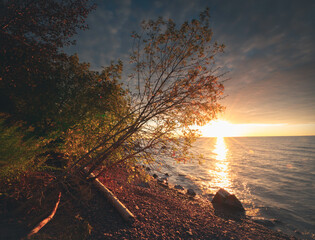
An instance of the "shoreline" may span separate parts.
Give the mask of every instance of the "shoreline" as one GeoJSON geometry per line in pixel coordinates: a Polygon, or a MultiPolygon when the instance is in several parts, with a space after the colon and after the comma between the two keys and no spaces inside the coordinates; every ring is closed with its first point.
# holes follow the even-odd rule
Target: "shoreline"
{"type": "MultiPolygon", "coordinates": [[[[118,168],[98,178],[134,215],[135,219],[133,223],[126,222],[112,206],[108,200],[99,192],[91,182],[87,182],[81,185],[82,189],[77,192],[75,198],[63,192],[59,207],[53,219],[30,239],[159,239],[285,239],[297,239],[283,233],[274,231],[250,220],[244,216],[232,215],[213,208],[211,202],[201,197],[192,197],[186,194],[160,184],[155,180],[151,180],[145,185],[138,177],[128,184],[128,174],[124,168],[118,168]]],[[[13,215],[1,216],[1,212],[5,208],[0,208],[0,223],[1,237],[8,239],[21,239],[27,232],[26,223],[38,216],[45,209],[51,209],[46,200],[43,205],[37,209],[29,209],[22,215],[13,217],[13,215]]],[[[42,183],[44,174],[34,174],[40,176],[34,180],[31,175],[23,180],[27,187],[32,182],[34,188],[42,183]]]]}
{"type": "Polygon", "coordinates": [[[136,219],[128,230],[112,232],[109,233],[112,239],[136,239],[140,238],[145,239],[297,239],[283,233],[272,230],[260,224],[254,222],[244,215],[232,214],[216,209],[214,209],[210,201],[198,196],[194,198],[175,189],[167,187],[158,183],[153,179],[146,184],[138,179],[131,183],[127,183],[127,174],[122,174],[120,170],[118,174],[113,172],[99,178],[102,183],[111,190],[126,207],[135,215],[136,219]]]}

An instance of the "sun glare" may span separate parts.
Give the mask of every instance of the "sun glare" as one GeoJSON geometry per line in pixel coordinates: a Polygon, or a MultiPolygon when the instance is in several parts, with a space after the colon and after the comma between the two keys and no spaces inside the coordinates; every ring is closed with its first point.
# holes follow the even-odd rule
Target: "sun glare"
{"type": "Polygon", "coordinates": [[[224,137],[239,136],[240,134],[236,126],[236,125],[230,123],[226,121],[220,120],[215,120],[202,127],[200,127],[200,130],[203,136],[206,137],[224,137]]]}
{"type": "Polygon", "coordinates": [[[215,163],[215,168],[213,169],[209,169],[209,172],[211,176],[210,186],[214,186],[226,189],[231,192],[234,192],[231,188],[230,170],[228,158],[227,159],[228,150],[227,146],[225,142],[224,137],[217,137],[216,142],[215,149],[214,147],[213,153],[216,154],[215,157],[216,162],[215,163]]]}

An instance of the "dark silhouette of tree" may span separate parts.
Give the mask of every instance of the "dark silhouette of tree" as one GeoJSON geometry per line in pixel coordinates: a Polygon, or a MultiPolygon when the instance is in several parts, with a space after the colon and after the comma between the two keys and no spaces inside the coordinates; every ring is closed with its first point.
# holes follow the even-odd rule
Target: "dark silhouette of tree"
{"type": "MultiPolygon", "coordinates": [[[[71,38],[78,29],[86,29],[85,19],[94,6],[89,4],[88,0],[76,0],[72,1],[68,0],[61,1],[57,0],[12,0],[8,1],[4,0],[0,4],[0,78],[1,112],[6,112],[11,114],[20,119],[29,120],[29,114],[28,109],[33,108],[37,108],[40,104],[43,108],[46,101],[41,104],[38,102],[43,100],[40,95],[57,90],[57,86],[62,80],[56,81],[55,75],[58,68],[63,64],[67,65],[69,61],[64,55],[58,53],[58,50],[64,46],[75,43],[71,38]]],[[[34,110],[39,113],[41,109],[34,110]]],[[[47,93],[47,98],[52,96],[47,93]]]]}

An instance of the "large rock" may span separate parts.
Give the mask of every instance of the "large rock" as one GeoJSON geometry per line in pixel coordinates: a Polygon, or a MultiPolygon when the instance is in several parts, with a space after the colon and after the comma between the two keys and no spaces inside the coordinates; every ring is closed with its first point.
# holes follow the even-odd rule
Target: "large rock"
{"type": "Polygon", "coordinates": [[[219,204],[223,204],[227,198],[227,197],[231,194],[222,188],[220,188],[218,192],[217,192],[212,200],[212,203],[219,204]]]}
{"type": "Polygon", "coordinates": [[[245,210],[241,203],[234,194],[231,194],[225,190],[221,188],[215,195],[212,201],[213,204],[216,204],[223,207],[228,207],[232,209],[241,211],[245,211],[245,210]]]}
{"type": "Polygon", "coordinates": [[[238,209],[242,211],[246,211],[245,210],[242,205],[241,203],[234,194],[232,194],[228,196],[225,202],[225,204],[233,208],[238,209]]]}

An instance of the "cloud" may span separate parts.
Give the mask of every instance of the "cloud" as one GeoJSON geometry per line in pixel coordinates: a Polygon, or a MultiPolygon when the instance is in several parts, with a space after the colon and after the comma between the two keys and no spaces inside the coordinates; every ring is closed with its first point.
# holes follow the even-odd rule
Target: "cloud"
{"type": "Polygon", "coordinates": [[[314,67],[315,63],[315,15],[313,10],[315,6],[315,1],[303,0],[299,1],[289,0],[274,0],[257,1],[245,0],[237,1],[215,0],[174,0],[138,1],[124,0],[114,1],[99,1],[99,8],[87,18],[91,30],[79,33],[77,45],[66,50],[70,53],[78,52],[80,59],[91,63],[93,69],[98,70],[109,64],[111,60],[121,59],[128,63],[129,51],[132,45],[130,35],[133,30],[139,31],[139,23],[144,19],[154,19],[159,16],[170,17],[179,23],[196,17],[206,6],[210,7],[211,21],[215,40],[226,45],[226,53],[217,60],[218,66],[223,66],[225,71],[229,71],[227,76],[232,80],[225,82],[227,98],[223,102],[227,107],[227,116],[235,122],[242,123],[264,122],[269,123],[290,123],[315,122],[315,111],[312,105],[315,101],[314,67]]]}

